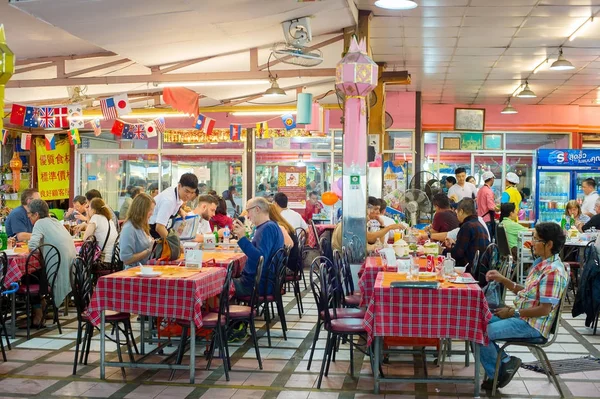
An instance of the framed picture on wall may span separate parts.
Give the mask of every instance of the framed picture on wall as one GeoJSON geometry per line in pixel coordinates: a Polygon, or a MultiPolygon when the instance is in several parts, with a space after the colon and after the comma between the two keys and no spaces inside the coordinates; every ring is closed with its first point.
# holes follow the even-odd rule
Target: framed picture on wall
{"type": "Polygon", "coordinates": [[[488,150],[501,150],[502,148],[502,135],[498,134],[484,134],[483,137],[483,149],[488,150]]]}
{"type": "Polygon", "coordinates": [[[477,131],[482,132],[484,131],[485,115],[485,109],[467,108],[455,108],[455,117],[454,130],[459,131],[477,131]]]}
{"type": "Polygon", "coordinates": [[[445,150],[457,150],[461,149],[461,138],[459,137],[443,137],[442,140],[442,149],[445,150]]]}

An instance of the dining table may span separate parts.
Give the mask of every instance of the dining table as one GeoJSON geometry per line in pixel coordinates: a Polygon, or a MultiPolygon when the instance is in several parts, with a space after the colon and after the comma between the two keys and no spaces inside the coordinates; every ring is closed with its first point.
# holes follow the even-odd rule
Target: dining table
{"type": "Polygon", "coordinates": [[[155,369],[190,369],[190,384],[195,382],[195,362],[196,350],[195,339],[190,339],[190,357],[189,366],[165,364],[145,363],[140,358],[136,363],[124,362],[106,362],[105,312],[108,310],[140,315],[141,329],[141,354],[145,355],[144,344],[144,316],[158,317],[190,321],[190,336],[195,337],[197,328],[202,328],[202,307],[206,300],[219,294],[223,288],[227,269],[220,267],[204,267],[200,269],[190,269],[178,266],[153,266],[153,272],[160,272],[159,276],[149,277],[141,275],[141,267],[135,267],[100,277],[91,300],[88,310],[91,323],[100,328],[100,378],[105,380],[105,370],[106,366],[155,369]]]}
{"type": "MultiPolygon", "coordinates": [[[[378,395],[381,382],[446,383],[462,383],[469,382],[474,384],[474,396],[479,398],[480,388],[480,371],[479,344],[487,345],[489,341],[487,334],[487,326],[492,317],[482,290],[477,284],[460,284],[448,281],[440,282],[435,288],[417,286],[403,287],[395,286],[394,282],[410,282],[406,274],[379,271],[376,277],[365,315],[364,324],[367,334],[368,345],[372,344],[374,360],[374,392],[378,395]],[[379,371],[384,337],[413,337],[464,340],[472,342],[475,364],[473,377],[444,376],[426,377],[382,377],[379,371]]],[[[470,277],[467,273],[463,277],[470,277]]]]}
{"type": "MultiPolygon", "coordinates": [[[[215,266],[225,268],[233,261],[235,268],[233,272],[234,277],[239,276],[245,265],[248,257],[242,252],[238,252],[229,250],[205,250],[202,254],[203,258],[202,262],[204,266],[215,266]]],[[[182,255],[178,259],[172,260],[149,259],[147,263],[149,265],[166,265],[181,266],[185,265],[185,258],[182,252],[182,255]]]]}
{"type": "Polygon", "coordinates": [[[318,241],[323,233],[328,231],[333,232],[336,226],[335,224],[314,224],[317,233],[316,237],[313,229],[309,226],[308,230],[307,239],[307,246],[315,249],[318,245],[318,241]]]}

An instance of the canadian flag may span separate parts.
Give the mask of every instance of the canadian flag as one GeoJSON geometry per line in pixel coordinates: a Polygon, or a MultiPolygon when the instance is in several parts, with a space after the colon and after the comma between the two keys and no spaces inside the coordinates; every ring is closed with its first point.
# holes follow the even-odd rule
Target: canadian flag
{"type": "Polygon", "coordinates": [[[144,124],[144,128],[146,132],[146,134],[148,138],[157,136],[157,127],[154,121],[151,121],[144,124]]]}
{"type": "Polygon", "coordinates": [[[133,111],[128,100],[128,98],[127,94],[121,94],[119,95],[113,97],[113,98],[117,113],[119,117],[129,114],[133,111]]]}

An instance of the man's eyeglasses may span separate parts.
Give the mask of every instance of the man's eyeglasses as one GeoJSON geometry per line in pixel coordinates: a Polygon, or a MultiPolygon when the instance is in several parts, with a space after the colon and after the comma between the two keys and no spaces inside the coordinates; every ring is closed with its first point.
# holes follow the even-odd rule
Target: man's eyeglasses
{"type": "Polygon", "coordinates": [[[257,208],[258,208],[258,206],[253,206],[245,209],[247,210],[245,211],[250,212],[252,209],[257,208]]]}
{"type": "Polygon", "coordinates": [[[535,238],[531,241],[535,244],[536,243],[541,243],[545,244],[547,241],[539,239],[535,239],[535,238]]]}

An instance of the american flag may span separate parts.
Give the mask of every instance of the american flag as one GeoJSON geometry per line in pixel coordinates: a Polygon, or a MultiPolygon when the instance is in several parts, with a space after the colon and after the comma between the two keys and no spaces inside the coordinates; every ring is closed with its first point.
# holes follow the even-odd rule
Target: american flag
{"type": "Polygon", "coordinates": [[[144,127],[144,125],[142,124],[135,124],[133,127],[132,134],[133,132],[133,139],[141,140],[146,138],[144,127]]]}
{"type": "Polygon", "coordinates": [[[166,128],[165,122],[165,118],[164,117],[160,117],[155,120],[156,127],[158,131],[159,132],[163,134],[166,128]]]}
{"type": "Polygon", "coordinates": [[[117,112],[114,100],[112,97],[100,100],[100,103],[101,109],[104,119],[109,120],[113,120],[117,118],[117,112]]]}
{"type": "Polygon", "coordinates": [[[54,112],[54,108],[39,108],[39,127],[42,128],[54,128],[55,126],[54,112]]]}

